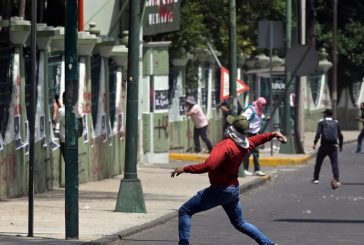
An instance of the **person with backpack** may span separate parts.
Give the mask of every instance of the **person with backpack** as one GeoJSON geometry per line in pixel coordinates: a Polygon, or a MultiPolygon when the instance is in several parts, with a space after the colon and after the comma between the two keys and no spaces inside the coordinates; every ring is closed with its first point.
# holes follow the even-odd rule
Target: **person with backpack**
{"type": "MultiPolygon", "coordinates": [[[[265,107],[267,103],[265,97],[260,97],[254,101],[243,110],[242,115],[246,117],[249,122],[249,126],[248,137],[254,136],[260,133],[263,121],[271,120],[269,116],[265,117],[263,113],[265,107]]],[[[266,174],[260,170],[259,155],[259,147],[253,149],[251,153],[253,156],[254,170],[254,174],[258,176],[265,176],[266,174]]],[[[247,154],[244,160],[243,166],[244,168],[244,173],[247,177],[253,175],[253,173],[249,171],[249,160],[250,154],[247,154]]]]}
{"type": "Polygon", "coordinates": [[[318,150],[314,170],[312,183],[317,184],[319,183],[319,176],[322,164],[325,157],[329,156],[332,168],[333,178],[331,181],[331,185],[332,189],[338,188],[341,184],[339,180],[338,154],[338,150],[342,151],[343,143],[343,136],[341,132],[339,122],[332,117],[333,113],[331,109],[327,109],[323,112],[324,118],[319,120],[317,127],[317,131],[314,140],[313,149],[316,149],[316,144],[321,136],[321,144],[318,150]]]}

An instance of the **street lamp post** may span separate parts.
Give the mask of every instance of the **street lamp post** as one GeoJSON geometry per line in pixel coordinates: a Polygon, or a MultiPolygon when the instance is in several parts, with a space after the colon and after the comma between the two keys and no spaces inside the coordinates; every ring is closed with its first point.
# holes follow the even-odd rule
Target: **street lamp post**
{"type": "Polygon", "coordinates": [[[237,101],[236,86],[237,70],[237,66],[236,43],[236,1],[234,0],[230,0],[229,3],[229,68],[230,72],[229,79],[229,90],[230,100],[229,102],[232,114],[235,115],[237,114],[237,101]]]}
{"type": "Polygon", "coordinates": [[[78,190],[78,139],[76,130],[77,126],[76,116],[72,108],[76,105],[78,98],[78,66],[77,43],[78,36],[77,19],[78,21],[77,15],[78,9],[77,4],[77,0],[66,0],[65,33],[65,63],[66,67],[65,74],[65,102],[65,128],[65,212],[66,234],[66,239],[78,239],[79,235],[78,190]]]}
{"type": "Polygon", "coordinates": [[[125,157],[125,164],[124,179],[121,180],[115,211],[118,212],[125,212],[146,213],[146,209],[144,199],[141,183],[137,176],[137,171],[136,167],[137,163],[137,150],[138,116],[138,98],[139,68],[139,45],[140,23],[140,0],[130,0],[129,25],[128,54],[127,88],[126,128],[125,157]]]}
{"type": "Polygon", "coordinates": [[[333,40],[332,55],[333,65],[332,92],[332,106],[334,117],[338,116],[337,115],[337,10],[338,0],[333,0],[333,40]]]}
{"type": "MultiPolygon", "coordinates": [[[[293,153],[295,152],[294,145],[294,138],[291,131],[290,117],[291,117],[290,101],[289,90],[291,75],[288,71],[287,66],[287,60],[285,63],[285,87],[286,85],[285,91],[286,91],[284,99],[284,108],[283,127],[283,131],[286,135],[288,139],[288,143],[286,144],[282,144],[280,150],[283,153],[293,153]]],[[[286,38],[286,55],[288,52],[288,50],[291,46],[291,30],[292,8],[292,0],[287,0],[286,3],[286,38]]]]}

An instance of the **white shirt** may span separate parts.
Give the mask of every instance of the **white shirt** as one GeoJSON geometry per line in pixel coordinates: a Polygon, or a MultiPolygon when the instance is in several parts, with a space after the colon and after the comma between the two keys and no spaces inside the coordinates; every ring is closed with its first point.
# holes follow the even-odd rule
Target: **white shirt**
{"type": "Polygon", "coordinates": [[[191,109],[190,112],[192,113],[191,116],[192,119],[194,123],[196,128],[200,128],[204,127],[208,125],[208,121],[201,108],[199,105],[195,104],[191,109]]]}
{"type": "Polygon", "coordinates": [[[253,109],[251,107],[253,106],[250,106],[241,114],[246,117],[249,122],[249,128],[248,132],[253,134],[257,134],[261,130],[261,126],[262,122],[265,117],[262,113],[260,117],[256,112],[254,113],[253,109]],[[250,118],[254,115],[252,114],[255,114],[254,118],[252,119],[250,118]]]}
{"type": "Polygon", "coordinates": [[[65,143],[65,109],[64,107],[60,107],[58,110],[58,112],[56,118],[56,123],[59,123],[59,134],[61,143],[65,143]]]}

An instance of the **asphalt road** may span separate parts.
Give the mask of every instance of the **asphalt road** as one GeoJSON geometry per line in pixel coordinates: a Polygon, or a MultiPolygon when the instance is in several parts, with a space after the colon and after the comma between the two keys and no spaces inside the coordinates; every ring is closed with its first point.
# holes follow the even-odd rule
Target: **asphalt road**
{"type": "MultiPolygon", "coordinates": [[[[311,183],[314,161],[307,165],[281,168],[274,175],[270,183],[242,195],[241,199],[246,219],[259,228],[275,242],[281,245],[301,245],[305,244],[316,245],[353,245],[364,244],[364,154],[354,154],[350,152],[356,145],[344,145],[344,150],[340,155],[339,163],[342,186],[336,190],[331,190],[329,183],[332,177],[331,168],[328,157],[325,159],[320,176],[320,183],[316,185],[311,183]]],[[[198,214],[193,217],[191,240],[191,244],[227,244],[231,245],[244,244],[256,244],[249,237],[236,231],[230,224],[226,215],[221,208],[217,208],[198,214]]],[[[112,244],[133,245],[157,245],[178,244],[177,219],[173,219],[166,223],[123,239],[112,244]]]]}

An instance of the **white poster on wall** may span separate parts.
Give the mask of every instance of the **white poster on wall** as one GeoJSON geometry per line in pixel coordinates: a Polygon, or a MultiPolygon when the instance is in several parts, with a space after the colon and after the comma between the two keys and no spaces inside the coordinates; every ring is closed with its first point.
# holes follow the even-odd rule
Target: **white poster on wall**
{"type": "MultiPolygon", "coordinates": [[[[9,72],[12,72],[12,77],[13,77],[12,84],[12,90],[11,99],[9,107],[9,117],[5,133],[4,143],[7,144],[17,139],[16,137],[20,137],[20,129],[19,131],[20,125],[20,87],[21,81],[19,71],[19,54],[15,52],[13,59],[12,71],[10,69],[9,72]],[[17,119],[17,125],[14,124],[17,119]],[[17,132],[17,135],[15,135],[15,132],[17,132]],[[15,130],[16,128],[17,126],[17,130],[15,130]]],[[[11,69],[11,67],[8,68],[11,69]]]]}
{"type": "Polygon", "coordinates": [[[119,69],[116,72],[116,86],[115,105],[115,114],[114,118],[115,118],[113,126],[112,124],[112,129],[113,135],[118,135],[120,139],[120,127],[123,125],[120,125],[120,119],[122,119],[122,115],[121,117],[122,111],[122,73],[121,68],[117,68],[119,69]]]}
{"type": "Polygon", "coordinates": [[[46,144],[46,143],[44,139],[45,137],[45,114],[44,107],[45,109],[44,100],[44,52],[40,52],[39,59],[38,75],[37,92],[36,110],[35,123],[35,142],[41,141],[42,139],[42,144],[44,148],[46,144]]]}
{"type": "Polygon", "coordinates": [[[27,121],[29,120],[25,121],[25,143],[24,141],[25,147],[25,155],[28,155],[29,153],[29,131],[30,133],[29,128],[29,121],[27,121]]]}
{"type": "Polygon", "coordinates": [[[64,105],[63,96],[64,91],[65,93],[65,65],[64,56],[62,56],[61,66],[60,69],[60,73],[61,71],[59,78],[60,90],[59,99],[62,105],[64,105]]]}
{"type": "Polygon", "coordinates": [[[102,114],[101,125],[101,134],[104,144],[107,140],[107,127],[106,118],[106,114],[104,114],[103,116],[102,114]]]}
{"type": "Polygon", "coordinates": [[[174,94],[172,100],[171,106],[169,109],[169,121],[172,122],[183,121],[183,118],[185,118],[185,104],[183,99],[180,98],[185,98],[185,95],[183,94],[182,77],[182,73],[183,72],[179,71],[177,76],[175,79],[174,84],[175,82],[174,88],[175,86],[174,94]]]}
{"type": "Polygon", "coordinates": [[[52,150],[53,151],[54,151],[60,147],[61,146],[57,143],[56,142],[56,138],[55,138],[52,126],[52,121],[49,121],[50,135],[49,140],[49,144],[52,150]]]}
{"type": "Polygon", "coordinates": [[[80,57],[79,70],[79,85],[78,96],[77,107],[78,115],[82,115],[84,112],[84,103],[85,105],[84,95],[86,91],[86,71],[85,58],[80,57]]]}
{"type": "Polygon", "coordinates": [[[125,135],[124,124],[124,113],[120,113],[117,118],[117,122],[118,124],[117,128],[118,134],[119,139],[123,139],[125,135]]]}
{"type": "Polygon", "coordinates": [[[83,126],[83,131],[82,135],[84,143],[88,143],[89,141],[88,126],[88,119],[87,121],[88,116],[87,114],[83,114],[82,118],[83,126]]]}
{"type": "Polygon", "coordinates": [[[105,113],[106,102],[105,97],[106,99],[105,86],[105,67],[104,60],[102,57],[100,65],[99,86],[98,106],[96,122],[95,131],[95,137],[99,137],[102,136],[103,142],[107,142],[107,130],[108,124],[106,121],[106,111],[105,113]]]}
{"type": "Polygon", "coordinates": [[[1,133],[0,134],[0,151],[2,151],[4,147],[3,146],[4,144],[3,139],[1,133]]]}

